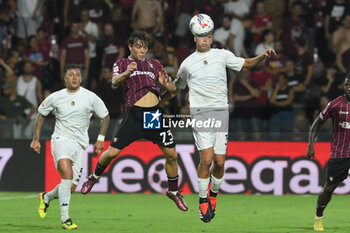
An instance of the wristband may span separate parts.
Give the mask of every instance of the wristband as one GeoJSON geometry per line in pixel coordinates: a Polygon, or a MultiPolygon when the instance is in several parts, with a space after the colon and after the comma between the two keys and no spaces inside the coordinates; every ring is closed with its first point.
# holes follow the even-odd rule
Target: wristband
{"type": "Polygon", "coordinates": [[[98,135],[97,140],[98,141],[104,141],[105,137],[104,135],[98,135]]]}

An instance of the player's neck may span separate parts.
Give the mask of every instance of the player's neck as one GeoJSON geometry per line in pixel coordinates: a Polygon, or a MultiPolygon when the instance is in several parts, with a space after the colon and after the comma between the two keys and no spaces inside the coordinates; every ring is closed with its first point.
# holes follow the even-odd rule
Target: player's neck
{"type": "Polygon", "coordinates": [[[201,49],[197,48],[196,51],[200,53],[204,53],[209,52],[211,48],[205,49],[201,49]]]}
{"type": "Polygon", "coordinates": [[[350,103],[350,96],[348,96],[344,94],[344,99],[345,99],[347,103],[350,103]]]}
{"type": "Polygon", "coordinates": [[[67,91],[70,93],[75,93],[79,91],[80,89],[80,85],[79,87],[75,89],[71,89],[67,87],[67,91]]]}

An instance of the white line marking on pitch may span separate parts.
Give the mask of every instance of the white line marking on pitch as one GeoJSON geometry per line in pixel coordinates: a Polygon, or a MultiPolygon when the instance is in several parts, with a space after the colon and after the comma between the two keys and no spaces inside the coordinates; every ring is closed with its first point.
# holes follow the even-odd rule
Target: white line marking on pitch
{"type": "Polygon", "coordinates": [[[0,200],[5,200],[20,199],[27,199],[36,197],[39,195],[29,195],[25,196],[20,196],[6,197],[0,197],[0,200]]]}

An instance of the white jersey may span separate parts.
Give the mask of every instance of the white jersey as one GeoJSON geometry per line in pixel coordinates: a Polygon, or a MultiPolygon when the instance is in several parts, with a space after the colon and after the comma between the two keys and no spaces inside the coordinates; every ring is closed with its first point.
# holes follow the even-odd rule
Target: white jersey
{"type": "Polygon", "coordinates": [[[175,83],[178,88],[183,89],[188,85],[189,89],[189,97],[190,107],[228,107],[227,84],[227,79],[226,68],[238,71],[242,69],[245,59],[237,57],[230,51],[223,49],[210,49],[208,52],[202,53],[196,51],[189,56],[182,62],[177,75],[175,83]]]}
{"type": "Polygon", "coordinates": [[[41,104],[38,109],[38,111],[41,115],[46,116],[52,111],[54,111],[56,118],[55,128],[51,139],[52,141],[69,140],[76,141],[85,149],[88,145],[89,141],[88,132],[91,117],[94,111],[100,119],[108,116],[108,111],[103,101],[94,93],[82,87],[78,91],[74,93],[69,92],[65,89],[55,92],[48,96],[41,104]]]}
{"type": "MultiPolygon", "coordinates": [[[[25,81],[23,76],[21,75],[18,79],[17,86],[16,90],[18,95],[20,95],[26,98],[35,108],[38,106],[37,91],[37,84],[38,80],[37,77],[33,76],[33,78],[29,81],[25,81]]],[[[30,111],[30,109],[26,109],[25,112],[27,115],[30,111]]],[[[32,117],[33,120],[37,114],[33,114],[32,117]]]]}

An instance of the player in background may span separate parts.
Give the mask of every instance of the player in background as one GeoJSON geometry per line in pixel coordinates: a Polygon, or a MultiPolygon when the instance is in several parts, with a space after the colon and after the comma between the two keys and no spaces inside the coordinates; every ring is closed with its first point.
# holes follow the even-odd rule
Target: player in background
{"type": "Polygon", "coordinates": [[[51,94],[42,102],[38,109],[38,114],[35,121],[35,129],[33,139],[31,143],[31,148],[39,154],[41,146],[39,140],[40,132],[45,118],[50,112],[54,111],[56,119],[54,132],[51,137],[51,151],[54,158],[55,166],[61,177],[61,183],[49,192],[42,192],[39,196],[40,205],[38,211],[40,217],[45,219],[50,201],[58,198],[60,202],[61,218],[61,224],[64,229],[76,229],[77,225],[73,223],[69,215],[69,206],[71,194],[76,188],[81,177],[84,163],[85,151],[89,143],[88,130],[91,116],[95,113],[101,120],[100,131],[95,146],[96,153],[100,153],[104,147],[104,139],[110,120],[107,108],[101,99],[94,93],[80,86],[82,79],[82,69],[81,65],[71,64],[65,67],[64,79],[66,88],[51,94]]]}
{"type": "Polygon", "coordinates": [[[128,46],[131,53],[128,58],[118,59],[113,66],[112,80],[112,84],[117,87],[122,85],[125,94],[126,100],[125,106],[126,110],[125,116],[116,135],[112,141],[108,150],[102,153],[94,172],[83,185],[81,192],[85,194],[89,193],[92,188],[107,167],[115,157],[119,155],[122,150],[131,143],[139,139],[144,138],[157,144],[165,156],[165,169],[168,179],[168,189],[166,192],[167,197],[173,200],[179,209],[186,212],[188,208],[178,190],[178,172],[177,153],[175,149],[175,142],[170,129],[164,129],[161,125],[159,129],[145,129],[143,118],[145,113],[152,113],[152,121],[160,118],[161,112],[159,105],[160,88],[157,87],[158,79],[166,79],[167,75],[163,66],[158,60],[150,58],[145,58],[150,40],[150,38],[146,32],[142,31],[135,31],[130,36],[128,40],[128,46]]]}
{"type": "MultiPolygon", "coordinates": [[[[189,91],[190,112],[193,119],[208,119],[212,117],[220,116],[223,120],[221,129],[217,131],[213,130],[204,131],[193,126],[193,134],[196,146],[200,154],[200,162],[197,170],[199,191],[199,205],[200,219],[205,222],[209,222],[215,215],[216,211],[216,197],[222,182],[228,136],[228,124],[229,118],[228,105],[226,68],[239,71],[243,68],[251,68],[275,54],[274,50],[270,49],[266,50],[258,56],[246,59],[237,57],[230,51],[223,49],[212,49],[211,45],[213,41],[213,30],[201,35],[194,35],[194,41],[196,45],[196,51],[186,58],[180,66],[175,82],[173,82],[168,79],[160,79],[160,83],[165,86],[168,92],[163,96],[164,100],[174,97],[179,91],[188,85],[189,91]],[[211,188],[208,194],[208,186],[211,181],[211,188]],[[214,161],[213,169],[211,173],[210,168],[214,161]]],[[[193,17],[201,17],[197,15],[193,17]]]]}
{"type": "Polygon", "coordinates": [[[347,74],[345,78],[344,87],[344,95],[338,97],[330,102],[314,121],[310,129],[309,136],[309,142],[307,152],[307,156],[311,159],[315,158],[314,142],[319,132],[320,127],[327,119],[331,118],[333,121],[333,128],[331,146],[331,154],[326,167],[326,182],[321,192],[318,197],[316,208],[316,214],[314,222],[314,230],[319,231],[323,231],[323,212],[330,200],[335,189],[348,177],[348,173],[350,166],[350,74],[347,74]]]}

